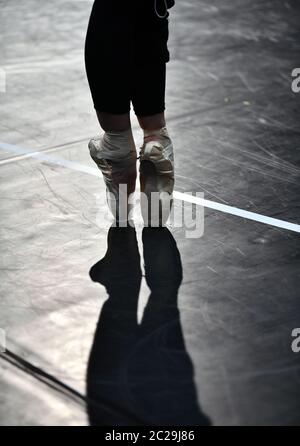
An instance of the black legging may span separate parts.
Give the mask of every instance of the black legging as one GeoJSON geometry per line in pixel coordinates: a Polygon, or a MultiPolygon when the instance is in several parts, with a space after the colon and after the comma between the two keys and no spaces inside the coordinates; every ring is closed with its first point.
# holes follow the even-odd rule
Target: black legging
{"type": "Polygon", "coordinates": [[[167,15],[163,18],[158,17],[154,7],[154,0],[95,0],[90,19],[86,38],[85,51],[85,58],[87,75],[95,109],[99,112],[105,112],[115,114],[123,114],[129,112],[131,101],[137,116],[149,116],[165,111],[165,104],[166,64],[169,60],[168,41],[168,14],[165,9],[161,9],[164,4],[164,0],[157,0],[160,15],[167,15]]]}

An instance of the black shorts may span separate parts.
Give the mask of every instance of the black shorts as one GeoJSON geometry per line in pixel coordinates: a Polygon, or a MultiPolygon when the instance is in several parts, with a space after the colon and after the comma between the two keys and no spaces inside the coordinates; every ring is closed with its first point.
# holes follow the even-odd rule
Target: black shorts
{"type": "MultiPolygon", "coordinates": [[[[96,110],[116,114],[122,114],[129,111],[131,101],[137,115],[144,116],[159,113],[165,109],[165,66],[169,59],[168,41],[169,33],[169,23],[168,14],[163,18],[159,17],[154,8],[154,0],[96,0],[93,6],[86,37],[85,54],[86,70],[93,100],[96,110]]],[[[161,8],[163,0],[157,0],[157,6],[161,8]]],[[[157,9],[160,15],[164,15],[163,10],[157,9]]]]}

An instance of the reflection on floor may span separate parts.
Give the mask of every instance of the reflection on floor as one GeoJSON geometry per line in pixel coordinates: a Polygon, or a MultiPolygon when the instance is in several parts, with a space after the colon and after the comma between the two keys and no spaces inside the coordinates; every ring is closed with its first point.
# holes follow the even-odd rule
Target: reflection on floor
{"type": "Polygon", "coordinates": [[[122,228],[112,227],[108,235],[108,250],[106,256],[91,269],[91,279],[105,285],[109,296],[102,309],[89,362],[87,379],[88,389],[89,412],[91,424],[110,425],[126,425],[130,424],[151,425],[208,425],[209,421],[202,413],[198,404],[192,363],[186,349],[183,337],[178,306],[178,292],[182,279],[182,267],[179,253],[174,239],[167,228],[144,228],[143,235],[144,257],[146,280],[151,292],[141,323],[137,324],[137,309],[141,280],[140,258],[134,227],[122,228]]]}

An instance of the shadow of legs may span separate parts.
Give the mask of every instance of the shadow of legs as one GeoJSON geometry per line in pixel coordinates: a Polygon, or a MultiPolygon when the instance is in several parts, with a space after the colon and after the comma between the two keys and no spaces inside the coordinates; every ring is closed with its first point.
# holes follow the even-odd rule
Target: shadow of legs
{"type": "Polygon", "coordinates": [[[194,382],[194,373],[193,366],[185,345],[178,306],[178,292],[182,279],[182,267],[180,255],[175,240],[167,228],[143,228],[143,240],[146,280],[151,292],[139,329],[138,342],[135,354],[135,359],[131,365],[132,374],[135,378],[135,387],[134,391],[136,406],[151,425],[209,425],[209,419],[202,413],[198,404],[196,388],[194,382]]]}
{"type": "Polygon", "coordinates": [[[91,268],[90,275],[92,280],[104,285],[109,296],[101,312],[89,360],[87,379],[88,405],[89,418],[91,425],[209,425],[209,420],[201,411],[198,403],[192,362],[186,350],[177,302],[178,292],[182,279],[182,264],[175,240],[167,228],[144,228],[143,235],[144,257],[146,280],[151,292],[141,324],[137,325],[137,308],[141,279],[140,260],[134,228],[111,228],[108,235],[108,249],[104,258],[91,268]]]}
{"type": "Polygon", "coordinates": [[[105,286],[109,297],[103,306],[95,334],[88,365],[87,379],[88,412],[91,425],[115,425],[140,424],[129,407],[126,389],[127,383],[127,364],[130,353],[135,344],[137,329],[137,306],[141,281],[140,258],[137,245],[135,229],[131,227],[123,228],[111,227],[108,234],[108,248],[105,257],[90,269],[90,276],[92,280],[105,286]]]}

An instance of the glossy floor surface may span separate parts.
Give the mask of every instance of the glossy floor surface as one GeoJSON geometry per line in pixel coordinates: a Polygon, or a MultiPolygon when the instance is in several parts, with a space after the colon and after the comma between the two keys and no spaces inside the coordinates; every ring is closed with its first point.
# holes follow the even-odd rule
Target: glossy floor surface
{"type": "MultiPolygon", "coordinates": [[[[1,222],[1,335],[6,334],[7,351],[0,356],[0,425],[86,425],[90,424],[138,425],[287,425],[300,424],[300,354],[292,351],[292,331],[300,326],[299,224],[300,136],[300,93],[293,93],[291,71],[299,65],[300,41],[300,6],[298,0],[234,0],[227,2],[213,0],[179,0],[170,15],[170,62],[168,66],[167,110],[168,126],[175,146],[176,166],[176,191],[181,193],[202,192],[206,201],[203,237],[189,238],[185,229],[172,226],[166,229],[110,228],[99,223],[105,210],[103,182],[88,155],[87,142],[98,130],[85,75],[83,55],[85,33],[92,1],[52,0],[48,2],[11,0],[1,3],[0,130],[1,222]],[[295,224],[291,230],[259,222],[260,215],[295,224]],[[252,220],[231,214],[231,206],[254,213],[252,220]],[[211,209],[213,201],[223,205],[220,210],[211,209]]],[[[143,138],[133,117],[134,135],[138,146],[143,138]]]]}

